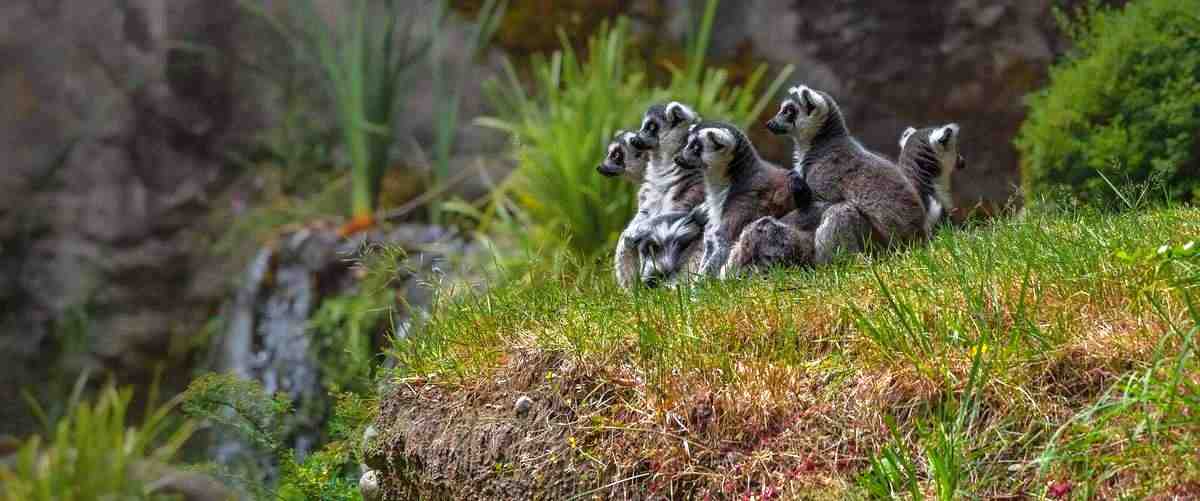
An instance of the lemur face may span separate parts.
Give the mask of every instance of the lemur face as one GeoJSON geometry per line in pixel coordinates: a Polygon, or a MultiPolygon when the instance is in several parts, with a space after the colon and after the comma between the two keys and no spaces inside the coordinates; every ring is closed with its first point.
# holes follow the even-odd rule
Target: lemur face
{"type": "Polygon", "coordinates": [[[959,151],[958,139],[960,134],[960,128],[958,124],[951,123],[943,126],[918,129],[910,127],[905,130],[900,139],[901,155],[915,155],[918,148],[926,148],[934,154],[943,173],[948,174],[966,167],[965,161],[959,151]]]}
{"type": "Polygon", "coordinates": [[[689,135],[686,144],[680,153],[675,156],[675,163],[685,169],[698,169],[702,168],[714,173],[724,173],[730,162],[733,158],[737,137],[732,131],[722,127],[705,127],[692,131],[689,135]]]}
{"type": "Polygon", "coordinates": [[[641,265],[640,278],[644,285],[651,288],[661,285],[679,272],[686,259],[686,251],[703,233],[703,227],[689,214],[676,212],[661,215],[645,223],[643,231],[637,238],[638,253],[641,265]]]}
{"type": "Polygon", "coordinates": [[[606,156],[596,170],[601,174],[607,177],[623,176],[632,182],[637,183],[642,181],[648,160],[648,154],[633,147],[631,141],[636,137],[636,133],[623,130],[618,130],[606,149],[606,156]]]}
{"type": "Polygon", "coordinates": [[[635,138],[631,141],[632,145],[642,151],[659,150],[672,154],[680,148],[687,136],[689,128],[700,120],[699,115],[686,105],[674,101],[664,105],[652,105],[645,114],[642,125],[635,138]]]}
{"type": "Polygon", "coordinates": [[[806,86],[798,86],[789,89],[787,96],[783,101],[777,115],[768,121],[766,125],[771,132],[777,135],[788,135],[800,141],[807,141],[812,139],[821,128],[829,114],[831,106],[830,98],[823,93],[812,89],[806,86]]]}
{"type": "Polygon", "coordinates": [[[960,170],[966,167],[966,163],[959,150],[959,145],[958,140],[960,133],[960,128],[958,124],[952,123],[941,127],[930,133],[929,140],[937,153],[940,162],[947,170],[952,171],[960,170]]]}

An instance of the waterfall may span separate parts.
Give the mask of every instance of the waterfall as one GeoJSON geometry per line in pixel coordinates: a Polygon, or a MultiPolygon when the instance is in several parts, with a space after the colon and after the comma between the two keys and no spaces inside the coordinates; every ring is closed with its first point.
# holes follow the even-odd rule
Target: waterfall
{"type": "MultiPolygon", "coordinates": [[[[479,253],[477,246],[440,227],[424,225],[403,225],[386,230],[375,230],[343,239],[330,229],[303,229],[283,236],[260,249],[250,261],[225,307],[226,329],[215,345],[212,369],[259,382],[268,393],[284,393],[292,400],[295,412],[285,426],[288,431],[285,446],[294,450],[301,458],[320,446],[321,428],[331,404],[323,385],[321,369],[310,334],[310,320],[324,299],[356,291],[359,278],[354,272],[354,263],[362,257],[365,249],[373,245],[401,246],[408,254],[403,267],[410,271],[392,283],[400,297],[392,316],[398,335],[405,335],[413,315],[426,307],[433,296],[428,285],[445,279],[447,272],[462,274],[462,268],[448,267],[446,260],[479,253]]],[[[214,460],[223,465],[253,464],[270,478],[276,467],[271,460],[239,437],[218,433],[211,446],[214,460]]]]}

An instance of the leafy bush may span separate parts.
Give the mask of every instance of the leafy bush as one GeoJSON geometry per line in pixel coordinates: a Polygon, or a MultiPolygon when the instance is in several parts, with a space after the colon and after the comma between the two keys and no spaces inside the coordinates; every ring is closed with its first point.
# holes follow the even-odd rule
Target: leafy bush
{"type": "Polygon", "coordinates": [[[362,459],[361,442],[358,438],[374,416],[375,401],[352,393],[338,394],[333,416],[327,425],[331,441],[321,449],[300,460],[290,451],[283,453],[282,474],[275,500],[362,500],[358,487],[359,465],[362,459]]]}
{"type": "Polygon", "coordinates": [[[1073,22],[1060,15],[1061,23],[1076,45],[1071,54],[1051,70],[1049,86],[1029,99],[1030,114],[1015,142],[1022,155],[1022,173],[1028,196],[1067,191],[1088,202],[1114,202],[1117,197],[1111,184],[1161,184],[1171,197],[1185,201],[1200,200],[1197,149],[1200,126],[1200,15],[1200,0],[1141,0],[1119,10],[1101,8],[1093,1],[1073,22]]]}
{"type": "Polygon", "coordinates": [[[791,70],[786,68],[756,100],[767,67],[759,66],[742,86],[730,86],[728,73],[720,69],[704,69],[704,59],[717,1],[709,0],[695,37],[691,40],[685,67],[671,69],[669,83],[664,87],[650,86],[644,62],[633,52],[625,19],[603,27],[589,39],[585,55],[577,54],[561,31],[562,49],[547,57],[539,55],[531,58],[532,94],[528,93],[509,64],[507,81],[491,81],[485,89],[499,116],[478,120],[481,124],[508,132],[513,137],[517,168],[497,192],[485,221],[506,224],[527,246],[541,250],[557,247],[567,237],[567,247],[580,256],[592,257],[608,249],[636,209],[632,185],[597,175],[594,168],[599,163],[607,140],[616,129],[636,127],[649,104],[673,100],[687,103],[706,116],[724,118],[745,126],[762,111],[791,70]]]}
{"type": "MultiPolygon", "coordinates": [[[[133,426],[126,422],[133,391],[106,386],[93,403],[80,402],[77,390],[67,413],[52,426],[47,422],[48,435],[44,443],[42,437],[34,436],[25,443],[18,453],[16,463],[10,467],[0,465],[0,498],[15,501],[62,501],[104,499],[168,499],[153,493],[153,478],[138,478],[145,475],[149,466],[169,464],[192,434],[193,428],[189,422],[180,423],[170,417],[177,401],[157,407],[148,407],[141,426],[133,426]]],[[[45,417],[39,406],[34,411],[45,417]]]]}
{"type": "Polygon", "coordinates": [[[284,445],[283,438],[287,431],[280,426],[293,410],[290,400],[283,394],[270,395],[255,381],[240,379],[233,375],[209,373],[194,380],[183,395],[184,411],[195,418],[228,428],[256,446],[262,453],[270,455],[280,467],[280,479],[272,486],[253,485],[235,475],[225,475],[228,482],[243,483],[239,487],[255,499],[292,500],[320,499],[333,500],[360,499],[357,486],[361,454],[359,437],[374,415],[374,400],[370,397],[352,393],[337,393],[333,415],[326,424],[328,442],[320,449],[302,458],[294,451],[284,445]]]}
{"type": "Polygon", "coordinates": [[[281,447],[287,430],[281,429],[284,418],[292,409],[292,402],[283,394],[269,395],[258,383],[226,374],[208,373],[192,381],[183,395],[183,411],[194,418],[228,427],[257,446],[266,450],[273,450],[281,447]]]}
{"type": "Polygon", "coordinates": [[[373,245],[364,250],[364,255],[356,267],[364,274],[355,291],[323,299],[310,320],[308,332],[312,340],[315,355],[321,366],[322,380],[326,388],[336,391],[367,392],[378,367],[377,333],[390,325],[392,308],[397,304],[396,279],[412,272],[405,265],[406,251],[399,246],[373,245]]]}

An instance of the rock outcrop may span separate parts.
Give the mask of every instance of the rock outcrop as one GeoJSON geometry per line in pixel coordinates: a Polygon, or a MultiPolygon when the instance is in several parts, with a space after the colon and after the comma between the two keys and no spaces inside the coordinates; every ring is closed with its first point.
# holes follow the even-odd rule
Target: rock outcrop
{"type": "MultiPolygon", "coordinates": [[[[960,177],[955,193],[969,204],[979,200],[1003,204],[1019,185],[1017,153],[1011,142],[1024,117],[1023,96],[1043,85],[1049,66],[1064,47],[1053,21],[1052,8],[1059,3],[1046,0],[959,0],[932,3],[855,0],[834,3],[805,0],[755,0],[747,2],[722,2],[712,44],[717,56],[733,57],[748,44],[751,52],[775,64],[795,64],[794,81],[801,81],[836,95],[854,134],[875,150],[888,155],[897,154],[899,134],[905,127],[957,122],[964,126],[963,151],[974,174],[960,177]]],[[[676,32],[687,24],[673,23],[676,32]]]]}
{"type": "MultiPolygon", "coordinates": [[[[235,60],[243,42],[235,0],[176,1],[134,0],[88,1],[8,1],[0,9],[0,90],[6,112],[0,120],[0,148],[6,155],[0,183],[0,351],[6,363],[0,369],[0,399],[13,403],[18,386],[35,384],[54,353],[73,335],[84,352],[80,364],[146,370],[182,337],[196,333],[208,316],[205,305],[221,291],[204,279],[204,264],[197,250],[205,247],[198,223],[209,210],[208,197],[222,184],[227,153],[263,123],[252,92],[248,92],[235,60]],[[65,332],[61,319],[72,310],[87,321],[77,324],[87,332],[65,332]]],[[[21,425],[24,407],[0,405],[0,431],[21,425]]]]}
{"type": "MultiPolygon", "coordinates": [[[[127,380],[144,381],[155,364],[181,352],[205,353],[197,341],[245,263],[214,255],[212,244],[239,213],[219,196],[237,179],[254,178],[254,170],[232,160],[281,117],[284,108],[276,79],[288,57],[283,41],[258,17],[240,6],[240,0],[13,0],[0,6],[0,81],[0,150],[7,154],[0,174],[0,360],[0,400],[17,403],[22,386],[38,392],[50,369],[70,351],[67,374],[85,366],[113,371],[127,380]],[[80,319],[69,327],[63,319],[80,319]]],[[[408,90],[399,146],[417,165],[425,162],[435,133],[432,82],[418,77],[408,90]]],[[[460,115],[471,118],[485,111],[480,79],[491,71],[466,62],[468,32],[458,20],[444,28],[448,37],[442,57],[462,96],[460,115]]],[[[504,147],[504,139],[463,120],[457,134],[459,146],[451,168],[477,169],[478,159],[504,147]]],[[[29,430],[29,412],[20,404],[0,407],[0,434],[29,430]]],[[[316,123],[333,123],[333,111],[321,99],[320,74],[306,88],[314,94],[316,123]]],[[[487,177],[472,176],[456,189],[467,198],[487,190],[487,177]]],[[[259,5],[280,15],[296,3],[264,0],[259,5]]],[[[318,0],[319,9],[336,17],[342,1],[318,0]]],[[[415,25],[423,30],[428,11],[415,3],[415,25]]],[[[168,366],[185,376],[189,361],[175,359],[168,366]]],[[[251,250],[260,242],[240,242],[251,250]]]]}

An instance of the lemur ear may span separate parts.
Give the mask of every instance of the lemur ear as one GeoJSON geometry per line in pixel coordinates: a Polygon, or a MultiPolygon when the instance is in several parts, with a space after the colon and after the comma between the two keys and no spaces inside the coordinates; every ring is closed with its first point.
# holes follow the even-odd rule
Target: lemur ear
{"type": "Polygon", "coordinates": [[[910,138],[917,130],[912,126],[906,128],[903,132],[899,142],[901,149],[903,149],[910,138]]]}
{"type": "Polygon", "coordinates": [[[951,144],[959,131],[959,126],[956,124],[950,124],[936,130],[931,136],[931,140],[944,148],[951,144]]]}
{"type": "Polygon", "coordinates": [[[800,93],[801,103],[804,107],[807,114],[811,115],[815,110],[817,106],[816,103],[816,98],[813,92],[807,88],[803,88],[800,93]]]}
{"type": "Polygon", "coordinates": [[[676,125],[684,121],[692,118],[695,114],[686,106],[678,102],[673,101],[667,105],[666,112],[667,117],[672,126],[676,125]]]}
{"type": "Polygon", "coordinates": [[[723,149],[725,145],[720,142],[717,138],[717,135],[715,131],[709,130],[707,134],[707,138],[713,146],[714,151],[717,151],[723,149]]]}

